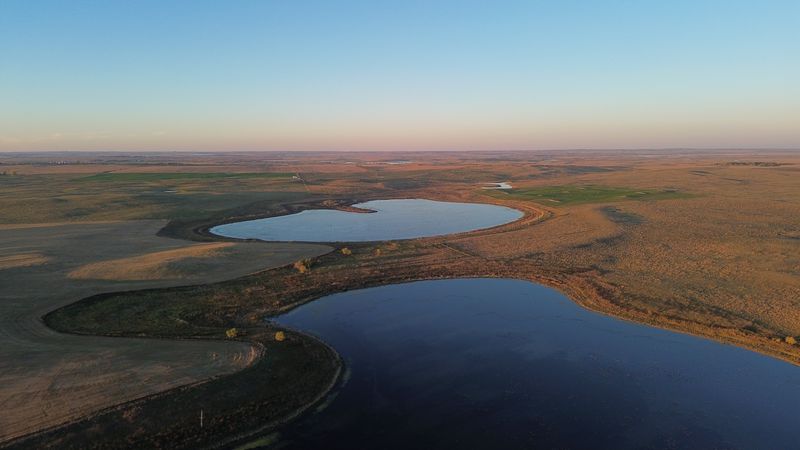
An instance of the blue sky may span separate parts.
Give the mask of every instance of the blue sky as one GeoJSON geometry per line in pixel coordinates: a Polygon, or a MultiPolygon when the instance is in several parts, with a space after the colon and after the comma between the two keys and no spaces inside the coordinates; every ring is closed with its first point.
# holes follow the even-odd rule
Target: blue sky
{"type": "Polygon", "coordinates": [[[444,150],[578,148],[748,147],[800,147],[800,1],[399,1],[395,2],[233,1],[67,1],[5,0],[0,5],[0,150],[444,150]]]}

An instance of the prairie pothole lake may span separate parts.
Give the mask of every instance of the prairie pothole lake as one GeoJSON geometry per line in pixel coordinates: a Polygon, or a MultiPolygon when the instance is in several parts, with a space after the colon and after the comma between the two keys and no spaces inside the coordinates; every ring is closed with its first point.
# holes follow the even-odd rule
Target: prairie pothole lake
{"type": "Polygon", "coordinates": [[[524,281],[501,279],[457,279],[408,283],[335,294],[307,304],[276,318],[276,322],[316,335],[335,348],[344,358],[349,375],[325,408],[279,430],[278,448],[374,449],[443,448],[618,448],[795,448],[800,440],[796,411],[800,401],[800,371],[796,366],[749,351],[699,338],[619,320],[584,310],[555,290],[524,281]]]}
{"type": "Polygon", "coordinates": [[[347,242],[399,240],[450,234],[488,228],[512,222],[522,217],[523,213],[515,209],[489,204],[445,202],[422,199],[392,199],[371,201],[354,205],[355,207],[376,211],[372,213],[360,213],[326,209],[306,210],[296,214],[224,224],[210,228],[211,233],[226,237],[272,241],[321,242],[347,242]]]}

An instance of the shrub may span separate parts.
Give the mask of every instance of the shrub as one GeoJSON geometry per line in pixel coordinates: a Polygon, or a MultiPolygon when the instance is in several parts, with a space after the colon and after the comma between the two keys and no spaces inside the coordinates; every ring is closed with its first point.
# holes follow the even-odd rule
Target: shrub
{"type": "Polygon", "coordinates": [[[285,333],[282,331],[277,331],[274,336],[275,340],[279,342],[281,342],[285,340],[286,338],[285,333]]]}
{"type": "Polygon", "coordinates": [[[296,261],[293,266],[296,270],[302,274],[302,273],[306,273],[308,270],[308,266],[307,266],[305,261],[296,261]]]}
{"type": "Polygon", "coordinates": [[[785,341],[787,344],[794,345],[797,343],[796,339],[792,336],[787,336],[786,338],[785,336],[785,341]]]}
{"type": "Polygon", "coordinates": [[[236,328],[231,328],[226,331],[226,337],[229,338],[234,338],[238,337],[239,333],[239,330],[236,328]]]}
{"type": "Polygon", "coordinates": [[[353,252],[349,249],[350,248],[344,247],[340,250],[343,255],[351,255],[352,253],[353,252]]]}

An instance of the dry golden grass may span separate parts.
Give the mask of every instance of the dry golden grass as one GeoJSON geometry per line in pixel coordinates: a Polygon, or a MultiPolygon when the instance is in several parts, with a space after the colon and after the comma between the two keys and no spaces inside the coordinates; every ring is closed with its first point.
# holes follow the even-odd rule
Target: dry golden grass
{"type": "MultiPolygon", "coordinates": [[[[485,160],[464,164],[463,159],[435,164],[414,164],[391,166],[364,165],[366,173],[357,179],[345,176],[336,180],[320,179],[313,190],[333,194],[367,186],[379,190],[394,182],[413,181],[408,189],[396,188],[396,196],[500,203],[520,207],[537,203],[486,195],[475,181],[507,180],[517,187],[538,187],[568,185],[592,185],[647,190],[675,190],[688,195],[683,198],[652,200],[615,200],[602,203],[558,205],[547,203],[538,206],[550,212],[550,218],[534,225],[505,227],[499,230],[436,239],[438,247],[415,248],[398,270],[398,279],[432,276],[437,265],[454,269],[442,271],[450,276],[521,276],[539,280],[544,275],[573,295],[567,283],[578,283],[572,274],[602,285],[609,302],[592,304],[584,299],[583,304],[614,315],[721,339],[800,361],[795,347],[786,344],[784,336],[800,336],[800,157],[796,152],[775,153],[638,156],[634,154],[572,155],[540,161],[485,160]],[[465,257],[472,259],[469,270],[453,268],[465,257]],[[404,266],[418,260],[419,267],[413,275],[404,266]],[[514,267],[525,268],[531,275],[520,274],[514,267]]],[[[372,263],[361,254],[338,275],[353,280],[360,264],[368,273],[372,263]]],[[[386,281],[391,281],[394,256],[380,263],[386,281]]]]}
{"type": "Polygon", "coordinates": [[[202,244],[181,248],[150,253],[132,257],[102,261],[84,265],[68,273],[68,277],[72,279],[86,279],[124,281],[135,281],[154,280],[178,278],[187,275],[186,269],[193,260],[210,258],[219,256],[222,251],[235,245],[234,243],[221,242],[217,243],[202,244]]]}
{"type": "MultiPolygon", "coordinates": [[[[344,164],[357,155],[337,156],[341,162],[322,163],[323,157],[292,155],[290,161],[271,163],[270,170],[300,172],[317,200],[334,197],[361,200],[373,198],[409,197],[499,203],[527,210],[528,219],[498,229],[388,245],[348,244],[349,256],[337,251],[303,266],[305,273],[291,266],[223,285],[201,286],[186,295],[185,305],[193,307],[207,296],[210,303],[225,306],[217,311],[201,310],[197,317],[236,326],[262,322],[263,316],[334,291],[421,278],[492,276],[528,279],[557,287],[583,306],[611,315],[730,342],[800,363],[800,346],[795,345],[800,326],[800,155],[787,153],[750,155],[713,153],[700,155],[572,154],[567,152],[556,155],[516,154],[481,159],[479,155],[434,155],[408,165],[344,164]],[[488,196],[479,184],[488,181],[510,181],[515,188],[588,184],[636,189],[675,189],[694,197],[649,201],[625,200],[591,204],[545,204],[488,196]],[[784,165],[731,165],[734,160],[775,161],[784,165]],[[542,222],[533,208],[548,211],[542,222]]],[[[5,222],[60,220],[79,206],[98,210],[75,220],[120,219],[142,216],[153,204],[126,201],[129,187],[86,197],[87,188],[65,179],[54,188],[49,179],[29,177],[0,195],[0,211],[15,211],[5,222]],[[55,190],[73,190],[68,202],[49,204],[55,190]],[[109,199],[120,207],[108,212],[109,199]]],[[[103,262],[89,261],[99,273],[109,273],[115,264],[126,267],[114,277],[163,275],[181,265],[184,271],[209,258],[183,255],[170,264],[160,252],[103,262]]],[[[263,180],[233,183],[225,189],[295,189],[297,184],[280,185],[263,180]]],[[[178,186],[188,191],[222,188],[200,180],[178,186]]],[[[166,302],[151,302],[155,306],[175,304],[180,292],[164,292],[166,302]]],[[[151,170],[175,171],[173,165],[151,170]]],[[[379,158],[367,155],[362,161],[374,161],[379,158]]],[[[285,263],[301,260],[299,255],[285,263]]],[[[82,279],[81,284],[96,282],[82,279]]]]}
{"type": "Polygon", "coordinates": [[[495,238],[488,236],[469,236],[456,241],[457,245],[465,250],[485,258],[517,258],[529,255],[547,252],[562,251],[564,247],[571,247],[589,244],[598,239],[609,238],[619,233],[619,227],[610,221],[593,205],[581,205],[573,208],[568,211],[550,210],[552,218],[529,228],[523,228],[503,233],[501,237],[495,238]]]}
{"type": "Polygon", "coordinates": [[[50,259],[39,253],[23,253],[19,254],[0,256],[0,270],[21,267],[25,267],[44,264],[48,262],[50,259]]]}

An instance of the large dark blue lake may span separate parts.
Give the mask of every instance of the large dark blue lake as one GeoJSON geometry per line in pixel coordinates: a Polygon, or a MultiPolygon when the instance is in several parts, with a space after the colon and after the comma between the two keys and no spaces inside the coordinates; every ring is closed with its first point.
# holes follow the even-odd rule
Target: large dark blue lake
{"type": "Polygon", "coordinates": [[[496,205],[471,203],[444,202],[421,199],[396,199],[364,202],[353,206],[376,211],[372,213],[358,213],[335,210],[306,210],[296,214],[224,224],[211,228],[212,233],[227,237],[273,241],[338,242],[375,241],[397,240],[450,234],[488,228],[514,221],[522,217],[523,213],[517,210],[496,205]]]}
{"type": "Polygon", "coordinates": [[[332,295],[300,307],[274,320],[318,336],[338,350],[346,362],[346,379],[323,409],[304,417],[280,431],[276,447],[300,449],[438,449],[607,448],[611,449],[716,448],[783,449],[800,447],[800,368],[753,352],[699,338],[614,319],[582,309],[555,290],[523,281],[496,279],[459,279],[399,284],[332,295]]]}

